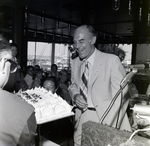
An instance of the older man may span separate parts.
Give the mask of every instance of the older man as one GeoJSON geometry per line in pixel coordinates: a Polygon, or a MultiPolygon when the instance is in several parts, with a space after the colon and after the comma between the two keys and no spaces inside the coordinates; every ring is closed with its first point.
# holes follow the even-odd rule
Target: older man
{"type": "MultiPolygon", "coordinates": [[[[75,136],[74,134],[75,145],[81,145],[82,123],[91,120],[99,122],[112,100],[115,95],[120,88],[120,84],[122,80],[125,75],[125,71],[118,57],[114,55],[110,54],[104,53],[96,49],[94,45],[96,41],[96,34],[94,30],[91,26],[86,25],[82,25],[77,28],[74,33],[74,46],[77,50],[79,57],[75,58],[72,62],[72,66],[71,77],[72,83],[69,89],[70,94],[77,108],[76,113],[75,136]]],[[[126,109],[128,105],[128,100],[124,98],[123,101],[124,105],[121,105],[121,96],[119,96],[115,102],[112,108],[108,114],[107,114],[102,123],[111,126],[116,127],[120,129],[125,129],[131,132],[131,129],[128,118],[127,119],[126,109]],[[122,106],[122,109],[118,112],[120,105],[122,106]],[[117,114],[120,113],[119,118],[117,114]]]]}
{"type": "Polygon", "coordinates": [[[17,63],[12,60],[13,56],[8,43],[7,40],[0,35],[0,90],[0,140],[0,146],[15,146],[19,145],[24,146],[30,146],[35,145],[35,141],[36,127],[36,121],[33,107],[23,100],[15,95],[4,90],[3,89],[3,88],[7,82],[9,77],[9,74],[14,72],[16,71],[17,63]]]}

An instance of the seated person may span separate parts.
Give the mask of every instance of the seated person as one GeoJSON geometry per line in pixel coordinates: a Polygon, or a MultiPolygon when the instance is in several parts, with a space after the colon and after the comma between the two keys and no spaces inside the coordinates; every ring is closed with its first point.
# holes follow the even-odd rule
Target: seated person
{"type": "Polygon", "coordinates": [[[24,78],[24,80],[27,84],[28,85],[28,89],[31,89],[32,87],[33,80],[34,76],[34,67],[30,65],[28,66],[27,67],[27,72],[24,78]]]}
{"type": "Polygon", "coordinates": [[[9,74],[15,72],[16,70],[17,64],[11,59],[13,58],[12,53],[10,49],[10,47],[6,39],[1,36],[0,37],[0,89],[1,87],[0,94],[0,142],[0,146],[28,146],[34,146],[35,144],[36,126],[37,128],[36,121],[34,112],[34,108],[26,102],[17,96],[7,91],[3,90],[3,88],[7,82],[9,77],[9,74]]]}
{"type": "Polygon", "coordinates": [[[24,79],[24,75],[23,74],[22,69],[18,69],[16,72],[15,79],[14,87],[14,91],[17,92],[21,89],[23,90],[23,91],[27,89],[28,87],[27,83],[22,79],[24,79]],[[23,85],[24,85],[24,87],[20,86],[23,85]],[[24,82],[24,83],[23,84],[23,82],[24,82]],[[25,88],[25,89],[24,90],[24,88],[25,88]]]}
{"type": "Polygon", "coordinates": [[[51,77],[49,76],[54,76],[58,79],[56,80],[59,80],[59,76],[58,67],[56,64],[52,64],[51,67],[51,71],[50,71],[48,76],[51,77]]]}
{"type": "Polygon", "coordinates": [[[61,70],[60,74],[60,78],[58,90],[61,90],[62,91],[61,95],[63,99],[67,101],[70,105],[72,104],[72,100],[69,93],[68,88],[70,79],[69,81],[69,74],[67,70],[63,69],[64,70],[61,70]]]}
{"type": "MultiPolygon", "coordinates": [[[[61,145],[62,146],[72,146],[73,144],[73,125],[71,120],[68,116],[68,118],[64,118],[56,121],[54,121],[47,123],[41,125],[40,127],[41,135],[47,139],[48,139],[56,143],[61,145]]],[[[43,87],[49,91],[51,91],[53,94],[56,93],[59,95],[56,90],[57,90],[58,85],[56,77],[52,76],[53,77],[48,77],[43,83],[43,87]]]]}
{"type": "Polygon", "coordinates": [[[58,85],[57,80],[55,76],[50,76],[52,77],[48,77],[43,83],[43,87],[47,90],[50,91],[54,94],[56,92],[58,85]]]}
{"type": "Polygon", "coordinates": [[[38,64],[34,66],[35,70],[37,70],[41,69],[39,65],[38,64]]]}
{"type": "Polygon", "coordinates": [[[34,75],[34,67],[29,65],[28,67],[27,65],[27,69],[25,77],[23,78],[18,82],[16,82],[15,87],[15,91],[18,92],[19,90],[24,91],[28,89],[31,89],[32,87],[34,75]]]}
{"type": "Polygon", "coordinates": [[[35,76],[35,78],[32,83],[32,88],[39,87],[43,86],[42,85],[42,81],[43,73],[41,69],[36,69],[35,76]]]}
{"type": "Polygon", "coordinates": [[[64,98],[62,97],[63,95],[62,90],[60,87],[59,89],[58,82],[55,76],[50,76],[52,77],[47,77],[49,78],[45,79],[45,81],[43,81],[43,86],[46,90],[50,91],[54,94],[55,93],[61,97],[64,98]]]}

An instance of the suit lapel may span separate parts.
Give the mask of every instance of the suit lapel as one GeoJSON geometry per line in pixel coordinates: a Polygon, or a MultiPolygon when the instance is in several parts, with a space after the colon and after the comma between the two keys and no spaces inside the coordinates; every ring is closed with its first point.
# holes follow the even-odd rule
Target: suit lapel
{"type": "Polygon", "coordinates": [[[96,54],[93,67],[91,77],[91,84],[89,85],[93,85],[94,82],[99,75],[101,69],[103,64],[102,59],[102,55],[100,51],[98,50],[96,50],[96,54]]]}
{"type": "Polygon", "coordinates": [[[82,60],[81,62],[78,58],[76,65],[77,63],[77,69],[76,67],[77,71],[74,72],[77,72],[77,76],[78,74],[77,78],[79,85],[81,81],[81,80],[82,66],[82,60]]]}

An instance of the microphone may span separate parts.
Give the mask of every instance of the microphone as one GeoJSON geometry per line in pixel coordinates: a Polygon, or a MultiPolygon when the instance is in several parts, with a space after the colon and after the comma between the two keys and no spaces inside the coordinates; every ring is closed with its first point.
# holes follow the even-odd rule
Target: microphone
{"type": "Polygon", "coordinates": [[[132,71],[128,73],[123,79],[120,84],[121,88],[122,87],[130,82],[131,79],[136,72],[132,72],[132,71]]]}
{"type": "Polygon", "coordinates": [[[145,65],[143,64],[134,64],[129,66],[131,67],[129,68],[134,69],[132,68],[140,69],[144,69],[145,67],[145,65]]]}
{"type": "MultiPolygon", "coordinates": [[[[119,95],[129,82],[133,76],[136,72],[131,72],[127,74],[123,79],[120,84],[120,88],[113,98],[106,110],[99,121],[99,123],[102,123],[105,118],[111,109],[119,95]]],[[[120,105],[119,111],[118,114],[120,111],[121,107],[120,105]]],[[[119,116],[117,119],[118,121],[119,116]]],[[[118,122],[117,120],[117,122],[116,125],[118,122]]]]}

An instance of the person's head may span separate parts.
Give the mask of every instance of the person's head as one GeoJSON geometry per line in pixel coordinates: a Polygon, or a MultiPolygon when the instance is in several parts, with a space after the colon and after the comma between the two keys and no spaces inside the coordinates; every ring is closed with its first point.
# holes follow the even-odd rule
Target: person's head
{"type": "Polygon", "coordinates": [[[17,56],[18,50],[18,46],[14,43],[10,43],[11,50],[12,52],[12,56],[15,57],[17,56]]]}
{"type": "Polygon", "coordinates": [[[58,66],[56,64],[52,64],[51,67],[51,71],[53,72],[57,72],[58,66]]]}
{"type": "Polygon", "coordinates": [[[34,66],[35,70],[39,70],[40,68],[40,66],[38,65],[36,65],[34,66]]]}
{"type": "Polygon", "coordinates": [[[50,77],[46,79],[43,83],[43,88],[44,88],[49,91],[50,91],[54,94],[56,92],[57,86],[58,86],[57,81],[55,77],[50,77]]]}
{"type": "Polygon", "coordinates": [[[43,73],[44,72],[40,69],[38,69],[37,68],[35,77],[39,79],[42,79],[43,73]]]}
{"type": "Polygon", "coordinates": [[[31,75],[29,76],[34,76],[35,71],[34,73],[34,67],[32,65],[28,65],[30,66],[27,66],[27,74],[31,75]]]}
{"type": "Polygon", "coordinates": [[[1,34],[0,36],[0,88],[3,88],[6,84],[9,78],[9,74],[15,72],[17,68],[17,64],[12,60],[13,58],[9,43],[8,42],[1,34]]]}
{"type": "Polygon", "coordinates": [[[125,52],[124,51],[120,49],[118,52],[118,58],[119,56],[121,63],[125,58],[125,52]]]}
{"type": "Polygon", "coordinates": [[[39,65],[36,65],[34,66],[35,76],[41,72],[42,71],[39,65]]]}
{"type": "Polygon", "coordinates": [[[77,49],[78,53],[80,59],[85,59],[89,58],[94,51],[95,46],[94,45],[96,41],[96,35],[95,31],[91,26],[87,25],[81,25],[83,26],[80,26],[75,30],[74,35],[74,39],[73,37],[74,43],[74,47],[77,49]]]}
{"type": "Polygon", "coordinates": [[[61,82],[67,82],[68,80],[68,71],[64,69],[62,71],[61,69],[60,76],[61,76],[60,79],[61,82]]]}

